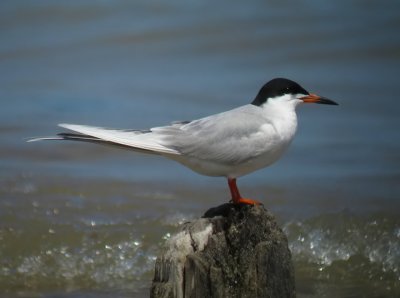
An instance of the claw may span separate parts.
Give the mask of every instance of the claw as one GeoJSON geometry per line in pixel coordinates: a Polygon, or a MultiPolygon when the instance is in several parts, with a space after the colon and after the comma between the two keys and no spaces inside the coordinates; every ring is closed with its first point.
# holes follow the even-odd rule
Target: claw
{"type": "Polygon", "coordinates": [[[240,204],[257,205],[261,205],[262,203],[258,201],[250,199],[244,198],[240,195],[239,191],[236,184],[236,179],[234,178],[228,178],[228,182],[232,197],[232,200],[233,204],[240,204]]]}
{"type": "Polygon", "coordinates": [[[249,199],[245,198],[240,198],[235,202],[233,203],[238,204],[256,205],[262,205],[262,203],[256,200],[249,199]]]}

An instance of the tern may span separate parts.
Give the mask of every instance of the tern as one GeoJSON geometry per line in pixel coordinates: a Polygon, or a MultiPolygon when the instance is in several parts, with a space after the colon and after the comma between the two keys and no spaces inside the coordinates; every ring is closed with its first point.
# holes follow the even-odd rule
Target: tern
{"type": "Polygon", "coordinates": [[[35,138],[28,141],[51,140],[65,140],[89,142],[123,147],[139,152],[160,155],[175,161],[202,175],[227,177],[228,183],[233,204],[261,204],[258,201],[242,197],[236,183],[237,178],[268,166],[278,160],[286,150],[293,139],[297,129],[297,117],[295,109],[300,103],[314,103],[332,105],[338,104],[327,98],[308,92],[296,82],[283,78],[275,78],[266,83],[259,91],[254,100],[250,103],[228,111],[216,114],[196,120],[170,123],[170,125],[143,130],[127,129],[111,129],[91,126],[71,124],[59,124],[59,126],[74,132],[63,132],[54,137],[35,138]]]}

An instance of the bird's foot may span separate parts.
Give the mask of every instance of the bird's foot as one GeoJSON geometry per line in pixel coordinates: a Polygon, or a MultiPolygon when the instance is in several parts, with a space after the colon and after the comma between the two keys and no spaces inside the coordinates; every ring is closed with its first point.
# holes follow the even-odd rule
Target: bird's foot
{"type": "Polygon", "coordinates": [[[238,199],[233,201],[234,204],[239,204],[256,205],[261,205],[263,204],[259,201],[245,198],[240,198],[238,199]]]}

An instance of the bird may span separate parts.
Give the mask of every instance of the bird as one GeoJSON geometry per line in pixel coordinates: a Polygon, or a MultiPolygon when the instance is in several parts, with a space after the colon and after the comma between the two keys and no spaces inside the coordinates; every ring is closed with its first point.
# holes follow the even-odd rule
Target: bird
{"type": "Polygon", "coordinates": [[[62,140],[86,142],[116,146],[143,153],[160,155],[177,162],[202,175],[217,177],[225,177],[228,183],[232,204],[260,205],[259,201],[243,197],[237,186],[237,179],[255,171],[269,166],[279,159],[287,149],[294,137],[297,129],[297,122],[296,107],[304,103],[313,103],[331,105],[338,105],[335,101],[309,92],[292,80],[284,78],[274,78],[263,85],[254,99],[249,103],[230,110],[195,120],[174,122],[168,125],[144,130],[132,129],[116,129],[74,124],[59,124],[59,126],[73,132],[62,132],[53,137],[43,137],[31,139],[27,142],[46,140],[62,140]]]}

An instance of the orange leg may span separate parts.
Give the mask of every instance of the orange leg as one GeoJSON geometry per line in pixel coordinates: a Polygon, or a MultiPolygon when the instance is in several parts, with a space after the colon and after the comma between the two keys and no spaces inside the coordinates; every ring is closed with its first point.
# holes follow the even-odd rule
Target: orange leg
{"type": "Polygon", "coordinates": [[[228,183],[230,190],[232,198],[232,202],[235,204],[244,204],[255,205],[259,205],[262,203],[261,202],[254,200],[243,198],[240,194],[236,184],[236,178],[228,178],[228,183]]]}

